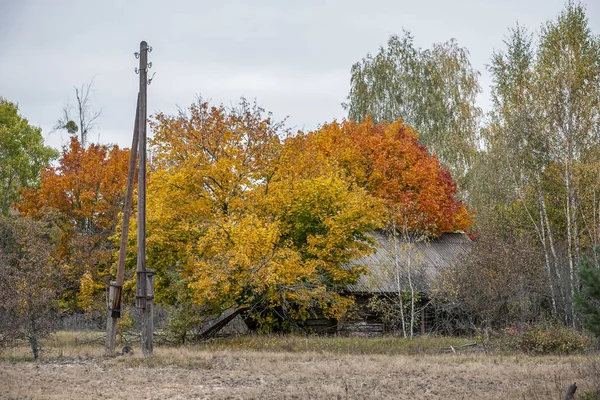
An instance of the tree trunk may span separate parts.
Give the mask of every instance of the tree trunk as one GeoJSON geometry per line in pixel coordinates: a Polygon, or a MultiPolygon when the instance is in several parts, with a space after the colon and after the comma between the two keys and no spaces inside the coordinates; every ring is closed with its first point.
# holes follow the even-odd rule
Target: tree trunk
{"type": "MultiPolygon", "coordinates": [[[[547,212],[546,204],[544,199],[542,196],[542,210],[544,218],[544,222],[546,226],[547,234],[550,247],[554,260],[555,271],[558,281],[559,293],[561,297],[562,303],[566,305],[566,297],[562,285],[562,275],[560,271],[560,265],[556,250],[547,212]]],[[[562,316],[564,321],[567,322],[567,310],[565,310],[565,314],[562,316]]]]}
{"type": "MultiPolygon", "coordinates": [[[[408,261],[407,270],[407,274],[408,282],[411,294],[411,303],[410,326],[410,337],[413,337],[413,332],[415,317],[415,293],[414,286],[412,282],[412,274],[411,270],[412,266],[412,258],[411,249],[409,249],[408,254],[409,254],[408,261]]],[[[409,241],[408,246],[413,246],[409,241]]]]}
{"type": "Polygon", "coordinates": [[[401,319],[401,323],[403,335],[404,339],[407,337],[406,326],[404,312],[404,306],[402,297],[402,293],[401,274],[400,265],[398,257],[398,246],[397,233],[395,227],[395,223],[393,223],[394,252],[395,271],[396,277],[397,293],[399,300],[401,319]]]}
{"type": "Polygon", "coordinates": [[[30,322],[31,322],[30,331],[28,337],[29,342],[31,347],[35,362],[39,359],[39,350],[40,350],[38,338],[37,328],[35,320],[32,316],[30,322]]]}
{"type": "MultiPolygon", "coordinates": [[[[567,161],[565,180],[565,183],[568,195],[566,201],[567,233],[567,250],[568,256],[570,292],[569,308],[572,326],[575,328],[575,314],[573,305],[573,301],[575,293],[574,289],[575,285],[573,251],[573,242],[572,233],[573,229],[572,220],[572,202],[573,198],[572,193],[573,191],[571,177],[572,179],[572,167],[571,165],[572,161],[569,153],[567,161]]],[[[573,146],[569,142],[569,150],[573,146]]]]}
{"type": "Polygon", "coordinates": [[[552,274],[551,269],[550,260],[548,252],[548,245],[547,245],[542,213],[540,209],[540,221],[542,221],[540,225],[541,231],[545,262],[547,278],[550,291],[553,310],[555,317],[558,317],[558,312],[556,302],[556,298],[555,294],[552,274]]]}

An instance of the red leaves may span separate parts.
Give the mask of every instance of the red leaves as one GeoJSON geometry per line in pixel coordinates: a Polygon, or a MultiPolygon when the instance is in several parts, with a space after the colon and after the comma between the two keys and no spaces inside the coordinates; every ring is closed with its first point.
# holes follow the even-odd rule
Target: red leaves
{"type": "Polygon", "coordinates": [[[76,138],[72,138],[69,147],[64,148],[58,167],[48,166],[41,174],[40,187],[27,190],[23,193],[24,201],[16,206],[23,215],[39,216],[43,212],[45,207],[51,207],[59,211],[67,225],[76,227],[85,232],[112,232],[118,222],[118,216],[124,196],[125,181],[127,176],[129,150],[120,150],[117,146],[110,147],[93,144],[84,149],[76,138]]]}
{"type": "Polygon", "coordinates": [[[462,202],[456,199],[456,185],[447,169],[441,165],[436,156],[429,153],[426,147],[418,143],[418,135],[413,129],[399,121],[391,124],[382,123],[374,125],[371,120],[360,123],[345,120],[341,123],[334,122],[307,136],[307,140],[320,147],[320,152],[338,160],[339,164],[346,169],[347,174],[354,177],[356,183],[367,188],[372,195],[384,200],[390,213],[390,219],[395,219],[397,224],[410,230],[416,230],[435,235],[448,231],[465,230],[472,224],[472,217],[462,202]]]}

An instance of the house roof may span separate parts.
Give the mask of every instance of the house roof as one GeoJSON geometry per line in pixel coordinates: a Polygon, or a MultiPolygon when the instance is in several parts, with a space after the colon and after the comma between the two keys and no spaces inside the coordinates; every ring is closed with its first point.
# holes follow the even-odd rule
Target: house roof
{"type": "Polygon", "coordinates": [[[376,241],[375,245],[376,251],[369,255],[353,261],[350,265],[364,265],[368,271],[360,277],[356,284],[347,287],[348,292],[361,293],[371,293],[398,292],[398,277],[406,284],[409,270],[411,274],[411,278],[417,290],[421,291],[426,290],[443,269],[455,266],[468,251],[473,243],[465,233],[444,233],[438,238],[427,241],[413,242],[407,242],[401,237],[395,237],[381,232],[377,232],[372,234],[376,241]]]}

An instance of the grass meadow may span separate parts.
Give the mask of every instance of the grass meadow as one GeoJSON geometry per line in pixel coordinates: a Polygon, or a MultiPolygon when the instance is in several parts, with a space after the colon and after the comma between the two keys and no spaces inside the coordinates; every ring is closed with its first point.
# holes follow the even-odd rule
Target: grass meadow
{"type": "Polygon", "coordinates": [[[44,342],[44,349],[39,362],[33,362],[26,343],[19,343],[0,352],[0,398],[15,399],[350,399],[561,399],[571,383],[578,383],[577,399],[594,399],[593,393],[600,388],[600,357],[596,351],[572,355],[532,355],[485,350],[479,346],[471,347],[469,339],[438,337],[422,337],[411,339],[388,337],[370,339],[315,336],[299,336],[253,335],[216,339],[197,344],[182,346],[155,345],[153,357],[143,358],[136,343],[132,355],[103,357],[102,333],[86,332],[59,332],[44,342]]]}

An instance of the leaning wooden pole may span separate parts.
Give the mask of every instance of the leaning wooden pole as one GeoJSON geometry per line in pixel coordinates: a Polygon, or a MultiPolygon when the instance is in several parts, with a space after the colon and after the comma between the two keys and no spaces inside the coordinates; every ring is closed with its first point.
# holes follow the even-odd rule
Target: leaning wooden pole
{"type": "Polygon", "coordinates": [[[129,225],[131,213],[134,184],[139,136],[139,118],[140,94],[138,93],[135,117],[132,143],[131,147],[125,200],[124,203],[122,228],[119,251],[116,281],[112,282],[109,292],[109,314],[107,318],[107,329],[105,349],[105,354],[110,357],[115,355],[117,319],[121,317],[121,310],[122,288],[124,281],[129,225]]]}
{"type": "Polygon", "coordinates": [[[136,305],[141,311],[141,320],[142,324],[141,341],[142,353],[145,357],[153,354],[153,330],[154,326],[153,315],[153,272],[146,270],[146,144],[147,90],[148,54],[151,50],[146,41],[141,41],[139,56],[140,61],[139,70],[140,79],[139,138],[138,188],[138,220],[137,243],[137,271],[136,294],[136,305]]]}

